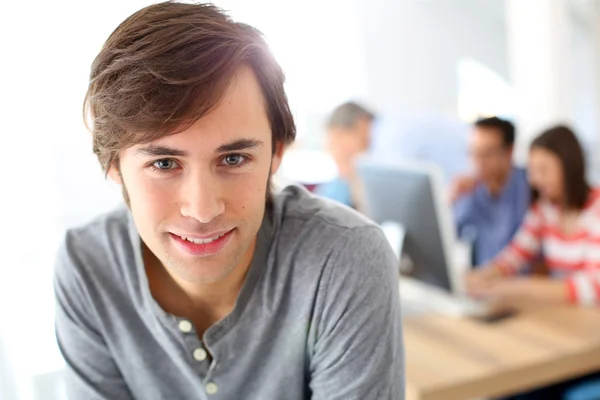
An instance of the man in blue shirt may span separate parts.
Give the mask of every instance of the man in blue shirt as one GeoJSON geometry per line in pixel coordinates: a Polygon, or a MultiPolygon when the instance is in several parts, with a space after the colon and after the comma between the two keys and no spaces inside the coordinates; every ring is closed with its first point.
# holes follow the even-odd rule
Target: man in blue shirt
{"type": "Polygon", "coordinates": [[[338,177],[332,181],[319,185],[314,192],[321,196],[329,198],[351,207],[360,209],[360,196],[355,193],[357,184],[354,164],[357,157],[368,150],[371,134],[371,127],[375,116],[363,106],[353,102],[347,102],[337,107],[332,113],[327,123],[327,148],[338,169],[338,177]]]}
{"type": "Polygon", "coordinates": [[[515,166],[512,161],[513,148],[515,137],[515,127],[508,121],[495,117],[478,120],[474,125],[469,144],[469,151],[475,174],[456,178],[450,188],[450,198],[454,205],[454,212],[459,238],[472,242],[474,265],[484,265],[494,257],[508,244],[519,227],[529,206],[529,190],[526,171],[515,166]]]}

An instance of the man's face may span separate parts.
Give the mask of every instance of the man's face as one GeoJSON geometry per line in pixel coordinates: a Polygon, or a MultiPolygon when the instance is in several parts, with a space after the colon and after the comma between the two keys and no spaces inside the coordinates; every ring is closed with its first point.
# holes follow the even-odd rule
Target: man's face
{"type": "Polygon", "coordinates": [[[359,133],[355,129],[349,128],[333,128],[328,131],[327,142],[327,147],[335,160],[346,160],[354,158],[363,151],[363,141],[359,133]]]}
{"type": "Polygon", "coordinates": [[[469,149],[471,161],[475,170],[475,174],[483,181],[495,181],[501,177],[505,176],[506,172],[511,168],[512,162],[512,147],[508,147],[504,144],[500,131],[494,128],[475,128],[470,138],[469,149]]]}
{"type": "Polygon", "coordinates": [[[239,70],[222,100],[214,110],[180,133],[165,136],[148,144],[132,146],[120,154],[120,174],[112,169],[111,177],[125,185],[129,198],[132,214],[141,238],[150,250],[174,277],[193,283],[211,283],[224,279],[239,265],[250,263],[253,254],[256,236],[263,219],[270,175],[276,172],[280,164],[282,153],[282,145],[272,156],[272,142],[270,125],[266,113],[263,95],[251,69],[244,67],[239,70]]]}

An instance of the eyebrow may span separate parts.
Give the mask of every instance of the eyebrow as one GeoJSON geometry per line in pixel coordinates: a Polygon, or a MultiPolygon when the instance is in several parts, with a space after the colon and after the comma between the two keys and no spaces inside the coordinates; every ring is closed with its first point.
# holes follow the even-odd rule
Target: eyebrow
{"type": "MultiPolygon", "coordinates": [[[[149,144],[138,148],[135,153],[139,155],[155,157],[184,157],[188,156],[188,152],[166,146],[149,144]]],[[[217,153],[222,153],[245,150],[256,148],[264,144],[262,141],[253,139],[241,139],[222,145],[217,148],[217,153]]]]}
{"type": "Polygon", "coordinates": [[[185,151],[184,151],[160,145],[153,145],[151,144],[138,148],[135,153],[139,155],[157,157],[185,157],[189,154],[185,151]]]}
{"type": "Polygon", "coordinates": [[[256,148],[264,144],[262,141],[253,139],[240,139],[234,141],[230,143],[224,144],[218,147],[217,150],[218,153],[222,153],[229,152],[245,150],[256,148]]]}

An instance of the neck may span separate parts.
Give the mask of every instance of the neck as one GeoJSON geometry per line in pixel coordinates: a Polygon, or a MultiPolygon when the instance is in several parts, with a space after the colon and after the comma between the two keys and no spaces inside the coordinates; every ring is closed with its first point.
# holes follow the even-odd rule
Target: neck
{"type": "Polygon", "coordinates": [[[233,307],[244,283],[246,275],[250,265],[249,262],[237,266],[228,277],[218,282],[206,283],[197,283],[185,281],[173,275],[173,279],[186,297],[188,298],[195,309],[217,310],[225,308],[233,307]]]}
{"type": "Polygon", "coordinates": [[[149,284],[152,295],[165,311],[183,317],[188,317],[199,313],[216,322],[229,313],[233,308],[243,285],[254,253],[255,241],[235,268],[224,278],[215,282],[190,282],[183,279],[173,273],[167,268],[144,246],[144,257],[149,284]]]}
{"type": "Polygon", "coordinates": [[[509,179],[511,172],[512,168],[507,168],[507,169],[498,174],[495,178],[487,182],[486,185],[490,193],[494,196],[496,196],[500,194],[506,185],[509,179]]]}
{"type": "Polygon", "coordinates": [[[563,196],[555,201],[555,204],[557,204],[559,208],[562,213],[567,213],[573,211],[575,211],[575,209],[574,209],[568,205],[566,200],[563,196]]]}

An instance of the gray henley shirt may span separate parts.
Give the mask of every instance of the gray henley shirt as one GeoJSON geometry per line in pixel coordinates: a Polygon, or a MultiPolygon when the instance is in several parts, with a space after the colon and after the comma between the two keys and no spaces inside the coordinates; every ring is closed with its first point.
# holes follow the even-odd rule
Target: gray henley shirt
{"type": "Polygon", "coordinates": [[[122,208],[99,218],[85,226],[69,231],[59,251],[55,270],[56,328],[58,343],[67,364],[67,391],[71,399],[209,400],[216,399],[296,400],[311,399],[334,400],[400,400],[404,398],[403,352],[396,258],[380,229],[374,224],[348,208],[320,199],[297,187],[290,187],[275,196],[259,231],[255,254],[233,311],[205,332],[201,342],[189,321],[164,311],[151,295],[141,254],[141,241],[128,209],[122,208]]]}

